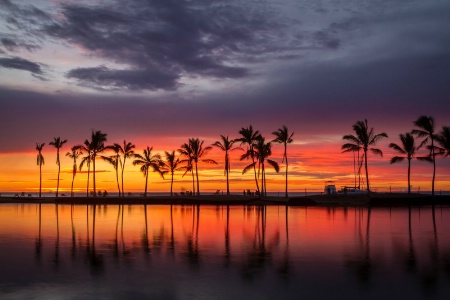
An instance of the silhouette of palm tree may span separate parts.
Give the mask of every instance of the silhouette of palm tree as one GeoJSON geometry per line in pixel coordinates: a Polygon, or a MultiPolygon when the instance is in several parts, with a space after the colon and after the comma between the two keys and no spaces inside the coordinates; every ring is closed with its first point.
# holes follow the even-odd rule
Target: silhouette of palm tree
{"type": "Polygon", "coordinates": [[[246,153],[242,155],[240,160],[251,158],[254,172],[254,176],[256,185],[256,189],[259,194],[261,192],[260,191],[257,177],[255,159],[255,153],[254,148],[257,141],[261,136],[258,130],[254,131],[253,130],[252,125],[248,125],[250,126],[247,128],[243,128],[238,132],[240,133],[242,137],[238,139],[235,140],[238,141],[242,144],[240,145],[247,144],[247,151],[246,153]]]}
{"type": "Polygon", "coordinates": [[[76,148],[76,146],[75,146],[71,148],[71,151],[73,152],[67,152],[66,155],[67,156],[72,159],[73,159],[73,176],[71,186],[71,197],[74,197],[73,188],[74,184],[74,180],[77,172],[77,161],[78,157],[82,154],[81,151],[76,148]]]}
{"type": "Polygon", "coordinates": [[[272,141],[284,145],[283,159],[282,162],[286,161],[286,173],[285,192],[285,197],[288,198],[288,167],[287,148],[287,144],[289,144],[293,142],[292,138],[294,134],[294,132],[290,134],[289,133],[288,129],[284,124],[281,129],[280,127],[277,131],[271,133],[277,137],[272,141]]]}
{"type": "Polygon", "coordinates": [[[195,165],[195,169],[197,185],[197,195],[200,196],[200,187],[199,183],[198,166],[198,162],[200,161],[205,163],[216,164],[217,164],[217,162],[211,159],[200,159],[208,153],[208,151],[212,149],[212,147],[210,146],[203,147],[204,141],[201,141],[197,138],[190,138],[189,141],[190,148],[192,149],[192,155],[193,161],[195,165]]]}
{"type": "Polygon", "coordinates": [[[116,176],[116,180],[119,196],[120,198],[121,194],[121,191],[119,183],[119,178],[118,174],[119,166],[119,164],[122,169],[122,161],[120,155],[120,151],[121,147],[119,144],[115,143],[112,145],[106,146],[105,149],[111,150],[115,153],[111,156],[102,156],[101,158],[103,159],[112,165],[115,171],[116,176]]]}
{"type": "Polygon", "coordinates": [[[381,138],[386,137],[387,139],[388,135],[384,132],[379,134],[375,134],[372,127],[369,130],[367,120],[366,118],[364,121],[358,121],[353,125],[353,129],[357,135],[344,135],[343,139],[350,142],[345,144],[340,148],[344,151],[342,153],[363,150],[364,159],[366,175],[367,189],[368,193],[370,193],[370,188],[368,172],[367,153],[370,150],[373,154],[383,156],[382,150],[376,148],[372,148],[381,138]]]}
{"type": "Polygon", "coordinates": [[[82,159],[79,166],[79,170],[82,171],[84,165],[86,164],[88,168],[87,179],[86,197],[89,197],[89,193],[90,173],[90,167],[92,159],[92,147],[90,142],[86,139],[82,145],[77,145],[72,148],[74,148],[79,151],[80,151],[81,154],[86,154],[82,159]]]}
{"type": "Polygon", "coordinates": [[[185,172],[182,177],[183,177],[189,172],[191,173],[192,179],[192,192],[195,196],[195,182],[193,168],[193,159],[194,161],[193,154],[193,149],[192,149],[190,144],[189,143],[185,143],[181,145],[180,149],[178,149],[178,153],[182,156],[186,158],[180,161],[183,163],[187,163],[185,164],[187,165],[182,168],[183,170],[184,168],[185,172]]]}
{"type": "Polygon", "coordinates": [[[444,155],[442,156],[446,157],[450,156],[450,127],[448,126],[443,126],[441,131],[439,135],[437,140],[439,145],[437,148],[438,152],[439,150],[439,155],[444,155]]]}
{"type": "MultiPolygon", "coordinates": [[[[91,137],[91,141],[90,143],[92,152],[93,174],[93,181],[94,197],[98,196],[97,195],[96,190],[96,166],[95,161],[96,157],[99,153],[103,152],[105,148],[104,144],[107,140],[107,134],[100,131],[92,131],[91,137]]],[[[122,190],[123,192],[123,187],[122,190]]]]}
{"type": "MultiPolygon", "coordinates": [[[[278,163],[268,158],[272,155],[271,146],[271,142],[265,142],[265,138],[260,137],[255,145],[254,152],[255,157],[258,163],[258,174],[261,170],[261,195],[267,196],[266,181],[265,162],[272,166],[277,173],[279,172],[279,167],[278,163]]],[[[249,165],[244,168],[243,173],[244,174],[250,169],[255,167],[256,162],[249,165]]]]}
{"type": "Polygon", "coordinates": [[[233,147],[233,146],[236,141],[237,140],[229,140],[229,138],[230,137],[221,135],[221,137],[222,141],[217,141],[211,145],[218,148],[225,152],[225,166],[224,170],[226,177],[227,196],[228,195],[230,195],[229,186],[229,179],[230,167],[229,152],[240,149],[241,150],[243,149],[239,147],[233,147]]]}
{"type": "Polygon", "coordinates": [[[124,171],[127,157],[128,158],[129,158],[133,157],[135,145],[130,142],[127,143],[125,139],[123,142],[123,147],[120,147],[120,152],[123,156],[123,157],[122,171],[121,177],[122,183],[122,196],[123,198],[125,194],[124,187],[124,171]]]}
{"type": "Polygon", "coordinates": [[[173,196],[173,186],[174,172],[182,170],[183,168],[178,166],[183,162],[179,160],[181,159],[175,157],[175,151],[169,152],[165,151],[165,153],[166,161],[162,161],[162,166],[161,168],[164,172],[172,174],[171,175],[170,196],[173,196]]]}
{"type": "Polygon", "coordinates": [[[417,120],[412,123],[420,129],[413,129],[411,133],[420,137],[424,137],[424,139],[419,146],[421,147],[426,145],[430,140],[431,144],[428,148],[430,151],[429,155],[429,159],[422,158],[423,160],[427,160],[433,163],[432,189],[432,196],[434,196],[435,176],[436,172],[435,155],[436,157],[434,141],[437,139],[437,135],[434,133],[435,129],[435,122],[434,118],[430,116],[426,116],[422,115],[417,120]]]}
{"type": "Polygon", "coordinates": [[[38,151],[37,158],[37,165],[39,166],[40,180],[39,193],[39,197],[41,197],[42,183],[42,165],[44,165],[44,158],[42,154],[42,150],[45,145],[45,143],[39,143],[41,144],[36,143],[36,150],[38,151]]]}
{"type": "Polygon", "coordinates": [[[48,144],[54,146],[57,150],[57,156],[56,163],[58,166],[57,188],[56,193],[56,198],[58,198],[59,190],[60,172],[60,157],[59,152],[60,154],[60,149],[66,142],[67,144],[67,139],[61,140],[61,138],[59,137],[54,137],[53,141],[52,141],[48,144]]]}
{"type": "Polygon", "coordinates": [[[397,151],[397,152],[407,156],[396,156],[392,157],[390,162],[391,164],[403,161],[404,159],[408,159],[408,195],[411,192],[410,177],[411,161],[414,156],[416,152],[420,147],[415,147],[415,141],[414,137],[410,132],[405,134],[400,134],[399,136],[402,143],[400,146],[394,143],[389,143],[389,147],[397,151]]]}
{"type": "Polygon", "coordinates": [[[143,155],[139,154],[132,154],[135,158],[132,165],[140,165],[141,167],[140,169],[145,177],[145,184],[144,197],[147,197],[148,177],[149,168],[151,167],[154,172],[158,172],[164,179],[164,172],[160,169],[162,165],[161,156],[157,154],[152,155],[151,151],[153,150],[153,147],[147,147],[143,151],[143,155]]]}

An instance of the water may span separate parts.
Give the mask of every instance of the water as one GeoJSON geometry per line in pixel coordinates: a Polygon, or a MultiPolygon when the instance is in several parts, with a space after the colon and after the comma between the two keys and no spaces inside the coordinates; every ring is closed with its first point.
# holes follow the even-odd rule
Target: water
{"type": "Polygon", "coordinates": [[[294,207],[287,209],[283,206],[260,207],[192,206],[102,206],[38,204],[0,204],[0,299],[300,299],[396,299],[450,299],[450,207],[395,208],[391,209],[294,207]]]}

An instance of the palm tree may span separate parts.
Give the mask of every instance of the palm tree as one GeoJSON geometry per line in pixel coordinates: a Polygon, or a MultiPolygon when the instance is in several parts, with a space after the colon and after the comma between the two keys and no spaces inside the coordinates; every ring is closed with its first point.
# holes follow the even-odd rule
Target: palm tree
{"type": "Polygon", "coordinates": [[[76,175],[77,171],[77,161],[78,157],[83,153],[75,146],[71,148],[71,151],[73,152],[67,152],[66,155],[67,156],[72,159],[73,159],[73,176],[71,186],[71,197],[74,197],[73,189],[74,183],[74,179],[76,175]]]}
{"type": "MultiPolygon", "coordinates": [[[[133,165],[140,165],[141,167],[140,169],[145,177],[145,184],[144,197],[147,197],[148,177],[149,168],[151,167],[154,172],[158,172],[164,179],[164,172],[160,169],[162,165],[161,156],[157,154],[152,155],[151,151],[153,150],[153,147],[147,147],[143,151],[143,155],[139,154],[132,154],[135,159],[133,162],[133,165]]],[[[123,189],[122,192],[123,195],[123,189]]]]}
{"type": "Polygon", "coordinates": [[[44,158],[42,154],[42,150],[45,145],[45,143],[39,143],[41,144],[36,143],[36,150],[38,151],[37,158],[37,164],[39,167],[40,177],[39,196],[40,197],[41,197],[42,183],[42,165],[44,165],[44,158]]]}
{"type": "Polygon", "coordinates": [[[427,148],[429,148],[430,152],[429,156],[430,160],[433,164],[432,189],[432,197],[434,195],[435,178],[436,170],[435,155],[436,157],[434,141],[437,140],[437,135],[434,133],[435,129],[435,122],[434,118],[430,116],[426,116],[422,115],[417,120],[412,123],[420,129],[416,129],[412,130],[412,134],[416,135],[419,137],[424,137],[424,139],[419,146],[421,147],[429,143],[430,141],[431,145],[427,148]]]}
{"type": "Polygon", "coordinates": [[[229,140],[229,138],[230,137],[221,135],[221,137],[222,141],[217,141],[211,145],[218,148],[225,152],[225,166],[224,170],[226,177],[227,196],[228,195],[230,195],[229,186],[229,174],[231,169],[230,167],[229,152],[240,149],[241,150],[243,149],[239,147],[233,147],[233,146],[236,141],[237,140],[229,140]]]}
{"type": "Polygon", "coordinates": [[[125,194],[124,187],[124,171],[125,167],[126,159],[129,158],[133,157],[135,145],[130,142],[127,143],[125,139],[123,142],[123,147],[120,147],[120,153],[122,153],[123,157],[122,172],[121,176],[122,184],[122,196],[123,198],[125,194]]]}
{"type": "Polygon", "coordinates": [[[107,141],[107,134],[100,131],[92,131],[91,137],[91,141],[90,143],[92,152],[93,174],[93,179],[94,197],[98,196],[97,195],[96,190],[96,166],[95,162],[96,156],[100,153],[104,151],[105,147],[104,143],[107,141]]]}
{"type": "Polygon", "coordinates": [[[271,133],[277,137],[272,141],[284,145],[283,159],[282,162],[286,161],[286,173],[285,192],[285,197],[288,198],[288,167],[287,148],[287,144],[289,144],[293,142],[292,138],[294,134],[294,132],[290,134],[289,133],[288,129],[284,124],[283,127],[278,129],[279,130],[271,133]]]}
{"type": "Polygon", "coordinates": [[[197,138],[190,138],[189,141],[190,148],[192,149],[192,155],[193,161],[195,165],[195,169],[197,186],[197,195],[200,196],[199,178],[198,171],[198,163],[199,161],[207,163],[216,164],[217,164],[217,162],[211,159],[200,159],[208,153],[208,151],[212,149],[212,147],[210,146],[203,147],[204,141],[201,141],[197,138]]]}
{"type": "Polygon", "coordinates": [[[368,193],[370,193],[370,188],[368,172],[367,153],[370,150],[373,154],[383,156],[382,150],[376,148],[372,148],[381,138],[386,137],[387,139],[388,135],[384,132],[379,134],[375,134],[373,128],[368,128],[367,118],[363,121],[358,121],[353,125],[353,129],[357,135],[344,135],[343,139],[350,142],[344,144],[341,148],[343,151],[343,153],[361,150],[363,151],[363,155],[365,166],[366,175],[367,189],[368,193]]]}
{"type": "Polygon", "coordinates": [[[118,177],[119,166],[119,164],[122,169],[122,161],[120,155],[121,147],[119,144],[115,143],[113,145],[107,146],[104,148],[107,149],[114,151],[114,155],[110,156],[102,156],[101,158],[105,160],[112,165],[115,171],[116,175],[116,180],[119,196],[120,198],[121,194],[121,191],[119,183],[119,175],[118,177]]]}
{"type": "Polygon", "coordinates": [[[261,190],[260,195],[267,196],[266,179],[265,164],[266,162],[273,167],[276,172],[279,173],[279,167],[278,163],[268,158],[272,155],[271,146],[271,142],[265,142],[265,138],[261,137],[257,141],[254,148],[254,154],[257,161],[249,165],[244,168],[243,173],[244,174],[250,169],[255,167],[256,163],[258,163],[258,175],[261,171],[261,190]]]}
{"type": "Polygon", "coordinates": [[[57,150],[57,156],[56,163],[58,166],[57,188],[56,194],[56,198],[58,198],[59,190],[60,172],[60,149],[66,142],[67,144],[67,139],[61,140],[61,138],[59,137],[54,137],[53,141],[52,141],[48,144],[54,146],[57,150]]]}
{"type": "Polygon", "coordinates": [[[441,131],[439,135],[437,140],[439,145],[437,148],[438,151],[439,149],[439,154],[445,156],[443,157],[447,157],[450,156],[450,127],[448,126],[443,126],[441,131]]]}
{"type": "Polygon", "coordinates": [[[257,141],[261,136],[258,130],[254,131],[253,130],[252,125],[248,125],[250,126],[247,128],[243,128],[238,132],[240,133],[242,137],[236,140],[240,141],[241,145],[246,144],[247,144],[247,152],[243,155],[241,156],[241,160],[251,158],[254,172],[254,176],[256,185],[256,189],[258,193],[260,192],[259,187],[256,171],[255,160],[255,153],[254,148],[257,141]]]}
{"type": "Polygon", "coordinates": [[[79,170],[82,171],[84,165],[86,164],[88,168],[87,179],[86,197],[89,197],[89,193],[90,173],[90,167],[92,159],[92,147],[90,142],[86,139],[82,145],[77,145],[73,147],[76,150],[80,151],[80,154],[86,154],[82,159],[79,166],[79,170]]]}
{"type": "Polygon", "coordinates": [[[415,147],[415,141],[414,137],[410,132],[405,134],[400,134],[399,136],[402,143],[401,146],[394,143],[389,143],[389,147],[397,151],[397,152],[407,156],[396,156],[392,157],[390,162],[391,164],[403,161],[404,159],[408,159],[408,194],[412,193],[411,192],[410,177],[411,161],[414,156],[416,152],[420,147],[415,147]]]}
{"type": "Polygon", "coordinates": [[[186,171],[185,172],[182,177],[183,177],[189,172],[191,173],[192,179],[192,194],[195,195],[195,179],[193,169],[193,161],[194,159],[193,154],[193,150],[190,144],[191,143],[183,143],[178,151],[181,156],[185,157],[185,159],[181,160],[182,163],[186,163],[186,166],[182,168],[186,171]]]}
{"type": "Polygon", "coordinates": [[[165,172],[171,174],[171,176],[170,196],[173,196],[173,184],[174,172],[177,171],[184,169],[184,168],[178,166],[183,162],[180,159],[175,157],[175,151],[169,152],[165,151],[165,153],[166,161],[162,161],[162,165],[161,169],[165,172]]]}

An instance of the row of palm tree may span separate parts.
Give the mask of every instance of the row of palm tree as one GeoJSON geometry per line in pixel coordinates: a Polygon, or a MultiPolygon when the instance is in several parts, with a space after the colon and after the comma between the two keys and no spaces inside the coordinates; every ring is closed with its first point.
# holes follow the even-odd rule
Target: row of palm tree
{"type": "MultiPolygon", "coordinates": [[[[211,145],[204,145],[204,141],[197,138],[190,138],[188,142],[181,145],[177,151],[180,157],[176,157],[175,151],[165,152],[165,160],[158,154],[152,154],[153,147],[148,146],[143,150],[143,154],[134,153],[135,145],[130,142],[123,141],[123,146],[119,144],[105,145],[107,141],[107,134],[100,131],[92,131],[90,140],[86,139],[83,144],[73,146],[66,155],[73,160],[71,196],[74,197],[73,188],[74,182],[77,171],[87,167],[87,179],[86,196],[89,197],[89,191],[91,164],[93,169],[93,195],[97,196],[95,173],[96,158],[99,157],[112,165],[115,171],[117,185],[119,196],[125,197],[124,182],[124,171],[127,159],[133,159],[132,165],[138,165],[145,178],[144,196],[147,196],[148,180],[149,171],[157,172],[164,178],[165,174],[170,173],[171,177],[170,193],[172,197],[174,175],[175,171],[185,171],[183,176],[191,172],[192,180],[192,193],[200,196],[199,163],[218,164],[215,160],[204,158],[214,146],[225,152],[224,166],[227,195],[230,195],[229,182],[230,164],[229,153],[236,150],[244,150],[239,146],[233,146],[239,142],[243,145],[247,145],[247,151],[241,156],[241,160],[247,160],[251,159],[251,163],[245,167],[242,173],[245,174],[250,168],[254,170],[257,195],[267,195],[266,172],[266,163],[272,166],[279,173],[279,164],[269,158],[272,154],[271,147],[273,142],[284,145],[283,161],[286,165],[286,189],[285,196],[288,197],[288,177],[287,144],[292,143],[293,133],[289,134],[288,128],[284,126],[273,133],[276,138],[268,143],[258,130],[254,131],[251,125],[247,128],[242,128],[239,132],[242,138],[231,139],[227,136],[221,135],[221,140],[215,142],[211,145]],[[112,155],[100,155],[112,150],[112,155]],[[121,186],[119,182],[119,170],[121,177],[121,186]],[[81,158],[78,168],[76,161],[81,158]],[[259,183],[261,178],[261,190],[259,183]]],[[[57,149],[57,156],[58,174],[56,198],[59,192],[60,168],[59,150],[67,141],[58,137],[49,143],[57,149]]],[[[42,167],[44,160],[41,152],[45,143],[35,145],[38,152],[37,162],[40,167],[40,182],[39,197],[41,197],[42,183],[42,167]]]]}
{"type": "MultiPolygon", "coordinates": [[[[403,156],[395,156],[390,159],[391,164],[400,162],[406,159],[408,162],[408,193],[411,193],[410,175],[411,171],[411,161],[414,157],[419,160],[426,161],[433,163],[432,188],[432,194],[434,197],[435,191],[436,161],[436,156],[440,155],[446,157],[450,156],[450,126],[443,126],[440,133],[435,133],[435,121],[433,117],[429,116],[420,116],[413,124],[416,128],[409,132],[398,135],[402,144],[390,143],[388,146],[403,156]],[[426,156],[420,156],[416,157],[417,151],[425,146],[429,152],[426,156]],[[416,147],[415,138],[423,138],[420,144],[416,147]]],[[[372,147],[381,139],[389,136],[384,132],[375,135],[373,128],[369,128],[366,118],[364,121],[357,121],[353,126],[354,134],[344,135],[343,138],[348,143],[343,144],[341,148],[344,152],[350,152],[357,153],[358,157],[358,170],[360,170],[362,165],[363,160],[366,176],[367,190],[370,194],[370,188],[367,158],[369,150],[376,155],[384,156],[380,149],[372,147]],[[362,151],[362,156],[359,155],[362,151]]],[[[356,185],[356,171],[355,173],[355,187],[356,185]]]]}

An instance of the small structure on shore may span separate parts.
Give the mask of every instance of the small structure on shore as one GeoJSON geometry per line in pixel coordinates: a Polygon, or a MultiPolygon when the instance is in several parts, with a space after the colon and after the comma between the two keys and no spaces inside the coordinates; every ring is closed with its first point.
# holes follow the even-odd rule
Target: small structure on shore
{"type": "Polygon", "coordinates": [[[335,194],[336,192],[336,187],[333,181],[326,181],[325,184],[324,193],[327,194],[335,194]]]}

